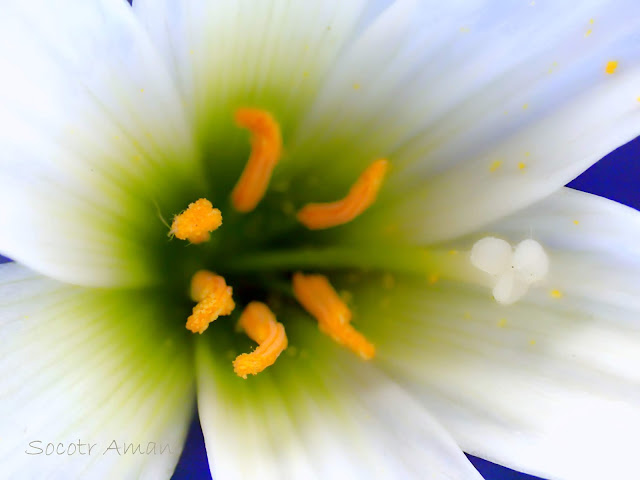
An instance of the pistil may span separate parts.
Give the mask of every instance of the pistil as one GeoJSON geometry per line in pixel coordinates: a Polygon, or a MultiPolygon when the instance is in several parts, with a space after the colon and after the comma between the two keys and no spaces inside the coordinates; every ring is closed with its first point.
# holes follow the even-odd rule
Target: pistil
{"type": "Polygon", "coordinates": [[[273,365],[278,357],[288,346],[288,341],[283,325],[276,321],[276,317],[264,303],[254,301],[248,304],[239,319],[238,326],[254,341],[260,345],[252,352],[239,355],[233,362],[234,372],[245,380],[249,374],[255,375],[271,365],[273,365]]]}
{"type": "Polygon", "coordinates": [[[347,347],[362,358],[366,360],[372,359],[375,355],[375,347],[359,332],[351,324],[352,313],[333,288],[326,277],[322,275],[305,275],[301,273],[296,273],[293,278],[293,290],[298,301],[318,322],[320,330],[331,337],[336,342],[347,347]]]}

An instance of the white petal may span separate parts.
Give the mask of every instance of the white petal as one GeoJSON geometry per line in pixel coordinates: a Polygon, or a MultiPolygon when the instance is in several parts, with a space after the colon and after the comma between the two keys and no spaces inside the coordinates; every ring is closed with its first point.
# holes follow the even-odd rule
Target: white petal
{"type": "MultiPolygon", "coordinates": [[[[168,316],[160,298],[144,293],[121,293],[67,286],[37,275],[17,264],[0,265],[0,411],[0,461],[4,478],[27,478],[158,479],[170,477],[180,454],[193,405],[193,376],[190,350],[181,335],[171,336],[164,322],[168,316]],[[51,454],[51,448],[57,449],[59,454],[51,454]],[[156,442],[155,454],[151,442],[156,442]],[[111,444],[117,442],[119,451],[111,444]]],[[[175,332],[182,333],[177,324],[175,332]]]]}
{"type": "Polygon", "coordinates": [[[634,478],[640,475],[636,452],[636,440],[640,425],[640,335],[640,257],[637,244],[640,237],[640,213],[612,202],[568,189],[500,223],[490,232],[515,241],[530,234],[544,246],[551,262],[548,277],[514,305],[506,307],[495,304],[482,289],[454,282],[440,281],[434,285],[397,282],[394,292],[387,292],[383,309],[379,285],[361,292],[352,291],[360,317],[372,317],[361,329],[377,344],[380,359],[420,397],[466,451],[510,467],[547,478],[577,479],[634,478]]]}
{"type": "Polygon", "coordinates": [[[513,254],[511,245],[502,239],[491,237],[484,237],[474,244],[471,250],[470,258],[473,265],[477,268],[492,275],[497,275],[504,272],[511,266],[511,261],[513,254]]]}
{"type": "Polygon", "coordinates": [[[290,346],[272,367],[244,381],[232,372],[231,360],[238,351],[216,330],[215,344],[207,344],[203,336],[197,350],[198,384],[198,404],[213,478],[256,478],[267,480],[285,478],[323,479],[416,478],[479,479],[480,477],[448,436],[415,401],[371,364],[367,364],[336,346],[313,326],[309,320],[294,315],[292,325],[286,325],[290,346]]]}
{"type": "Polygon", "coordinates": [[[536,282],[544,278],[548,272],[549,266],[549,260],[547,255],[540,243],[532,239],[526,239],[519,243],[514,250],[513,259],[513,267],[515,271],[527,284],[536,282]]]}
{"type": "MultiPolygon", "coordinates": [[[[178,84],[195,121],[201,141],[211,150],[213,178],[220,180],[221,174],[236,180],[248,156],[246,134],[233,124],[233,111],[239,107],[252,106],[270,110],[281,125],[286,144],[298,127],[301,116],[306,112],[344,45],[379,7],[377,2],[358,0],[346,2],[340,0],[293,2],[274,0],[260,1],[201,2],[197,0],[175,1],[137,0],[133,5],[134,10],[173,70],[178,84]]],[[[278,164],[273,184],[277,185],[279,176],[305,159],[278,164]]]]}
{"type": "Polygon", "coordinates": [[[558,189],[610,151],[640,134],[639,82],[640,66],[636,33],[640,27],[640,3],[631,0],[603,2],[519,2],[507,5],[501,2],[396,2],[341,58],[309,116],[308,137],[300,140],[317,162],[319,171],[336,157],[335,170],[353,178],[365,164],[382,155],[389,158],[394,168],[372,211],[345,228],[351,235],[368,236],[391,224],[397,225],[396,236],[405,233],[414,243],[433,243],[466,234],[536,201],[558,189]],[[619,62],[614,74],[604,73],[608,61],[619,62]],[[356,90],[352,87],[355,77],[362,85],[356,90]]]}
{"type": "Polygon", "coordinates": [[[50,276],[67,281],[89,285],[136,285],[150,281],[154,274],[149,253],[149,243],[158,238],[166,242],[166,228],[159,217],[159,213],[167,217],[183,209],[193,198],[183,193],[188,188],[200,190],[199,163],[178,93],[161,59],[124,1],[96,0],[65,0],[53,3],[45,0],[5,3],[0,16],[0,133],[0,222],[3,226],[0,236],[0,252],[50,276]]]}

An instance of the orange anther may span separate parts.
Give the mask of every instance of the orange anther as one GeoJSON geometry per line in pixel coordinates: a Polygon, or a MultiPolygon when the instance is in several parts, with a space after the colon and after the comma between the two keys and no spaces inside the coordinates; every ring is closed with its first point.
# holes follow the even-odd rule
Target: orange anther
{"type": "Polygon", "coordinates": [[[192,311],[192,315],[188,317],[186,328],[194,333],[202,333],[208,328],[209,324],[222,315],[229,315],[235,307],[235,304],[232,297],[232,288],[226,285],[224,278],[211,272],[204,270],[200,270],[192,277],[191,284],[191,297],[193,301],[198,302],[192,311]]]}
{"type": "Polygon", "coordinates": [[[385,159],[379,159],[374,162],[361,174],[344,199],[330,203],[309,203],[298,212],[297,219],[309,229],[324,229],[348,223],[361,214],[372,205],[375,200],[387,171],[389,162],[385,159]]]}
{"type": "Polygon", "coordinates": [[[234,372],[245,380],[249,374],[256,374],[273,364],[281,353],[287,348],[288,342],[283,325],[276,321],[276,317],[264,303],[254,301],[248,304],[241,315],[238,324],[252,340],[260,345],[253,352],[239,355],[233,362],[234,372]]]}
{"type": "Polygon", "coordinates": [[[222,223],[222,216],[220,210],[216,209],[208,200],[202,198],[190,204],[186,210],[175,216],[169,234],[183,240],[187,240],[194,244],[201,243],[210,240],[210,233],[220,227],[222,223]]]}
{"type": "Polygon", "coordinates": [[[235,120],[238,126],[248,129],[251,133],[251,152],[250,157],[231,195],[231,201],[233,206],[237,211],[245,213],[253,210],[264,196],[274,168],[281,155],[282,141],[280,127],[271,114],[263,110],[244,108],[236,111],[235,120]]]}
{"type": "Polygon", "coordinates": [[[375,347],[360,333],[350,325],[352,315],[350,310],[340,298],[324,275],[305,275],[301,273],[295,273],[293,279],[293,290],[298,301],[318,322],[320,330],[331,337],[338,343],[347,347],[364,359],[369,360],[375,356],[375,347]]]}

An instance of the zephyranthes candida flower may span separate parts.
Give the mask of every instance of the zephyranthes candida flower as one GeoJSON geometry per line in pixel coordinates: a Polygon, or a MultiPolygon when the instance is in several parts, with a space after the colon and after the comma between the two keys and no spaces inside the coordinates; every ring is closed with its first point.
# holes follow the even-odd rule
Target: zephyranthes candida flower
{"type": "Polygon", "coordinates": [[[0,269],[2,414],[0,441],[2,473],[9,478],[164,478],[173,472],[196,396],[214,478],[477,478],[462,450],[523,470],[555,478],[635,478],[635,439],[640,426],[638,406],[640,221],[636,211],[561,187],[613,148],[640,134],[640,6],[637,2],[331,1],[176,1],[44,0],[0,4],[0,251],[17,262],[0,269]]]}

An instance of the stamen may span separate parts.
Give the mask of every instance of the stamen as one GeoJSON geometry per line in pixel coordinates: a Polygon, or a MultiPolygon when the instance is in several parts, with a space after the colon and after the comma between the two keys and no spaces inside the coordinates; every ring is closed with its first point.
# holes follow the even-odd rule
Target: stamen
{"type": "Polygon", "coordinates": [[[248,129],[251,133],[251,152],[250,157],[231,195],[232,206],[238,211],[245,213],[253,210],[264,196],[274,168],[281,155],[282,145],[282,139],[279,125],[269,113],[264,110],[243,108],[236,111],[235,120],[238,126],[248,129]]]}
{"type": "Polygon", "coordinates": [[[193,244],[197,244],[210,240],[210,233],[218,228],[222,223],[222,216],[220,210],[216,209],[207,199],[201,198],[195,202],[191,203],[186,210],[175,216],[169,234],[183,240],[187,240],[193,244]]]}
{"type": "Polygon", "coordinates": [[[255,375],[271,365],[273,365],[278,357],[288,347],[288,342],[283,325],[276,321],[276,317],[264,303],[254,301],[248,304],[240,317],[238,324],[252,340],[260,345],[253,352],[239,355],[233,362],[234,372],[245,380],[249,374],[255,375]]]}
{"type": "Polygon", "coordinates": [[[369,166],[360,176],[344,199],[330,203],[309,203],[298,212],[297,219],[308,228],[313,230],[330,228],[350,222],[362,213],[374,203],[389,166],[388,159],[378,159],[369,166]]]}
{"type": "Polygon", "coordinates": [[[293,288],[295,296],[300,303],[318,322],[320,330],[331,337],[338,343],[347,347],[364,359],[369,360],[375,356],[375,347],[361,333],[354,329],[350,323],[352,316],[351,312],[347,305],[342,301],[325,276],[321,275],[304,275],[300,273],[296,273],[293,278],[293,288]]]}
{"type": "Polygon", "coordinates": [[[235,306],[232,296],[232,288],[227,286],[224,278],[211,272],[204,270],[200,270],[192,277],[191,284],[191,297],[193,301],[198,302],[192,311],[192,315],[188,317],[186,328],[194,333],[202,334],[208,327],[210,323],[217,319],[220,315],[228,315],[234,310],[235,306]]]}

